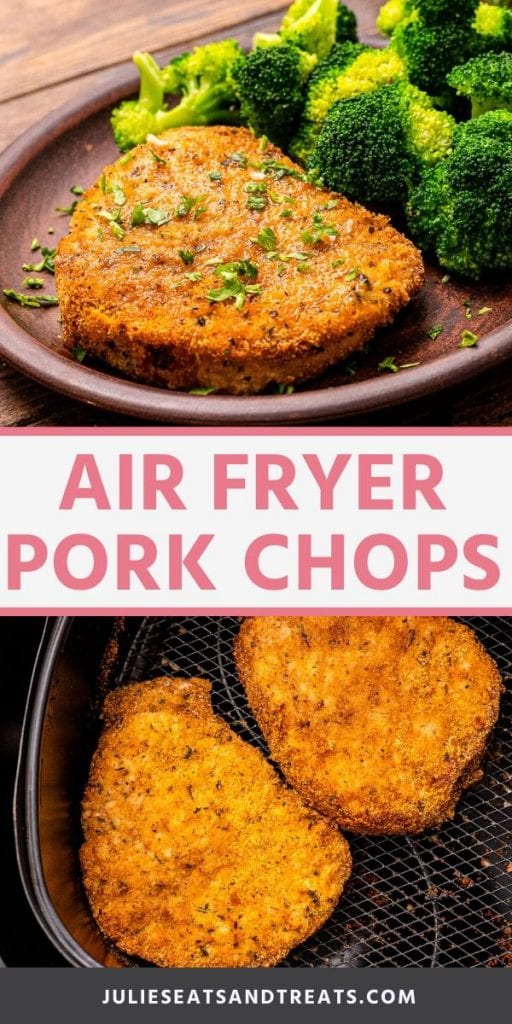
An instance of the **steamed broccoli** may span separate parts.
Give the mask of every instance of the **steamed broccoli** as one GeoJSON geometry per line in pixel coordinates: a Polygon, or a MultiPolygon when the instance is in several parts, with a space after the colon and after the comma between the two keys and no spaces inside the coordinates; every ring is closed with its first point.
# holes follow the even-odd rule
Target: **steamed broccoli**
{"type": "Polygon", "coordinates": [[[232,68],[231,75],[234,90],[241,105],[242,118],[257,135],[267,135],[276,145],[284,146],[298,123],[304,104],[306,83],[316,63],[316,57],[291,45],[281,45],[268,48],[257,48],[239,59],[232,68]]]}
{"type": "Polygon", "coordinates": [[[338,6],[336,25],[336,43],[342,43],[346,41],[357,42],[357,20],[355,14],[344,4],[339,1],[338,6]]]}
{"type": "Polygon", "coordinates": [[[478,280],[487,270],[512,270],[512,248],[510,244],[512,229],[512,113],[505,111],[492,111],[456,127],[453,154],[433,168],[424,171],[421,182],[410,193],[408,213],[409,226],[414,238],[424,250],[435,252],[442,266],[478,280]]]}
{"type": "Polygon", "coordinates": [[[139,96],[137,100],[124,101],[113,111],[111,120],[116,144],[124,151],[144,141],[149,133],[158,134],[169,129],[183,125],[206,125],[218,123],[240,124],[239,112],[235,108],[236,98],[229,80],[230,69],[243,52],[240,47],[233,39],[200,47],[174,60],[165,68],[161,70],[149,53],[135,53],[133,59],[141,75],[139,96]],[[176,94],[181,98],[179,104],[169,111],[164,98],[166,93],[176,94]]]}
{"type": "Polygon", "coordinates": [[[427,24],[416,10],[398,25],[393,33],[390,45],[405,63],[410,81],[415,85],[436,98],[440,105],[449,104],[451,99],[446,82],[446,77],[453,67],[468,60],[479,51],[478,34],[471,28],[472,6],[468,5],[469,12],[467,21],[461,18],[450,18],[437,24],[427,24]]]}
{"type": "Polygon", "coordinates": [[[298,132],[291,144],[291,151],[295,158],[305,162],[311,153],[324,121],[333,105],[340,100],[347,99],[372,90],[384,84],[389,84],[405,77],[405,68],[403,62],[391,48],[377,49],[361,44],[347,42],[335,46],[328,58],[318,64],[311,77],[307,89],[303,120],[298,132]]]}
{"type": "Polygon", "coordinates": [[[512,11],[508,10],[503,6],[496,6],[490,3],[481,3],[477,10],[474,25],[484,50],[500,50],[512,48],[512,11]]]}
{"type": "Polygon", "coordinates": [[[472,117],[476,117],[490,110],[501,109],[512,111],[512,54],[503,52],[497,54],[493,53],[474,58],[467,63],[454,69],[448,77],[448,83],[461,95],[471,99],[472,117]]]}
{"type": "Polygon", "coordinates": [[[418,178],[424,165],[434,164],[450,152],[455,124],[450,115],[435,109],[429,97],[407,83],[399,81],[335,104],[324,123],[313,153],[308,163],[308,169],[314,179],[354,200],[367,204],[400,202],[405,199],[409,185],[418,178]]]}
{"type": "Polygon", "coordinates": [[[378,15],[376,24],[379,31],[386,36],[391,36],[396,28],[414,9],[414,0],[389,0],[381,8],[378,15]]]}
{"type": "Polygon", "coordinates": [[[254,47],[270,47],[288,44],[296,46],[321,58],[327,56],[336,41],[338,9],[338,0],[295,0],[285,14],[278,33],[274,34],[256,33],[253,42],[254,47]]]}

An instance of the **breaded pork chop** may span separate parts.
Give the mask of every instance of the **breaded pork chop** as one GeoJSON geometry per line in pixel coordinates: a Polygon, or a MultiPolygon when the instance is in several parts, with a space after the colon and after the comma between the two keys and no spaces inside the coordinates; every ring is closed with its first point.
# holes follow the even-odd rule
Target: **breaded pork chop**
{"type": "Polygon", "coordinates": [[[212,711],[208,681],[160,678],[147,683],[129,685],[107,696],[104,712],[105,727],[93,759],[84,799],[82,817],[85,841],[81,851],[84,885],[95,917],[102,931],[124,951],[164,967],[249,967],[274,965],[329,918],[351,870],[350,848],[335,826],[308,807],[282,782],[260,752],[240,739],[212,711]]]}
{"type": "Polygon", "coordinates": [[[259,142],[247,129],[224,127],[174,129],[159,145],[156,140],[141,146],[106,169],[99,182],[88,190],[71,220],[70,234],[59,244],[56,271],[64,337],[69,347],[77,346],[135,379],[176,389],[212,388],[228,394],[258,393],[273,384],[289,384],[312,377],[366,343],[377,328],[390,322],[422,285],[424,269],[419,251],[384,218],[305,182],[303,172],[271,144],[263,153],[259,142]]]}
{"type": "Polygon", "coordinates": [[[418,833],[452,818],[461,792],[480,779],[482,760],[489,734],[498,719],[501,683],[497,667],[468,627],[444,618],[270,617],[245,620],[235,644],[236,663],[251,706],[270,747],[271,754],[287,778],[305,800],[345,828],[359,833],[382,834],[418,833]]]}

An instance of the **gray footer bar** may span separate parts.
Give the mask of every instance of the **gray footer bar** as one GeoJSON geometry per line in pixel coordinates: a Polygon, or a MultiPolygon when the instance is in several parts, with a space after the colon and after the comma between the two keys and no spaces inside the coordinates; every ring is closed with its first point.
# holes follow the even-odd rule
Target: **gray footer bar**
{"type": "Polygon", "coordinates": [[[486,1024],[490,1018],[507,1021],[512,1003],[512,975],[509,970],[475,969],[355,969],[195,970],[139,969],[111,970],[6,968],[0,972],[0,1014],[7,1024],[52,1020],[52,1024],[87,1024],[93,1022],[167,1021],[190,1022],[263,1021],[267,1022],[344,1021],[359,1024],[397,1023],[412,1024],[473,1024],[486,1024]]]}

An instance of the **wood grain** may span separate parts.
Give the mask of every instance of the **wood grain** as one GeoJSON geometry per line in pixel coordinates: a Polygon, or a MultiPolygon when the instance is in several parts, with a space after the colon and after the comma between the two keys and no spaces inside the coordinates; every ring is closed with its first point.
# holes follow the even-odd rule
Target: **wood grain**
{"type": "MultiPolygon", "coordinates": [[[[256,27],[270,29],[279,22],[282,0],[250,0],[242,5],[229,0],[155,0],[145,6],[130,0],[108,4],[100,0],[18,0],[14,8],[7,0],[0,0],[0,13],[4,30],[0,38],[0,151],[34,123],[93,84],[102,89],[112,78],[111,66],[128,62],[134,48],[149,48],[165,57],[173,46],[180,49],[214,31],[223,36],[232,33],[248,39],[256,27]],[[250,19],[258,17],[258,25],[245,25],[250,19]]],[[[367,425],[512,425],[512,364],[508,364],[467,384],[424,400],[365,419],[367,425]]],[[[6,365],[0,363],[0,425],[97,425],[119,423],[119,417],[67,400],[34,383],[6,365]]],[[[361,32],[367,38],[379,39],[373,25],[380,0],[351,0],[358,13],[361,32]]]]}
{"type": "Polygon", "coordinates": [[[236,0],[209,2],[202,0],[155,0],[145,4],[135,0],[107,4],[102,0],[24,0],[16,5],[18,18],[12,19],[12,3],[0,0],[1,25],[10,27],[0,37],[0,94],[6,99],[26,94],[75,77],[81,74],[120,63],[128,59],[134,49],[158,50],[187,43],[196,37],[218,31],[282,8],[282,0],[247,0],[242,4],[236,0]]]}

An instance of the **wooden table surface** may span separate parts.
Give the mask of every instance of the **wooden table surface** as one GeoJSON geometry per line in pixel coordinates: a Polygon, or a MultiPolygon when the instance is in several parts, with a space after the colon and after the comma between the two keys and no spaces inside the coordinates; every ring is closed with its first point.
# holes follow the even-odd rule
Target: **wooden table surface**
{"type": "MultiPolygon", "coordinates": [[[[267,30],[278,24],[283,0],[151,0],[141,6],[140,0],[120,0],[109,3],[99,0],[20,0],[16,3],[0,0],[0,18],[4,28],[0,40],[0,152],[47,113],[77,96],[84,84],[106,85],[114,70],[128,61],[134,49],[149,49],[158,54],[173,48],[185,49],[192,40],[211,34],[243,33],[244,24],[255,19],[267,30]]],[[[409,406],[399,407],[365,420],[368,425],[512,425],[512,362],[450,391],[443,392],[409,406]]],[[[67,399],[30,381],[8,366],[0,362],[0,426],[37,425],[99,425],[119,423],[119,418],[67,399]]],[[[364,12],[359,22],[365,36],[375,31],[373,27],[379,0],[368,0],[357,7],[364,12]]]]}

